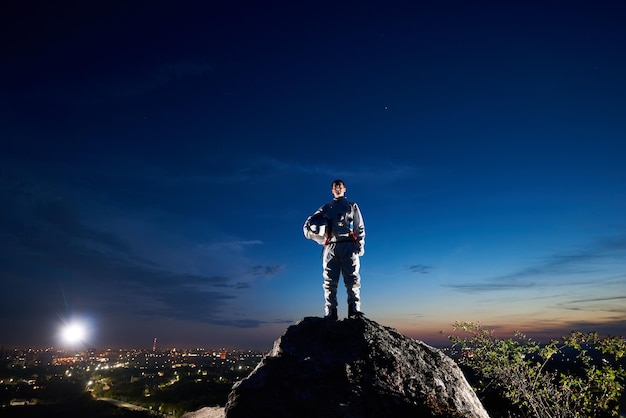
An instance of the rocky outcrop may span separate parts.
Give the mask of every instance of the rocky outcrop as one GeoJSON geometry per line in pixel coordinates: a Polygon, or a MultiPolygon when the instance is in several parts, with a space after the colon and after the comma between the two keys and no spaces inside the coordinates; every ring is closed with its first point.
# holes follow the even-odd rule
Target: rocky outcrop
{"type": "Polygon", "coordinates": [[[273,417],[359,418],[376,417],[447,417],[488,418],[488,415],[455,362],[438,349],[404,336],[392,329],[365,318],[334,321],[308,316],[289,328],[249,376],[234,385],[225,409],[226,418],[273,417]]]}
{"type": "Polygon", "coordinates": [[[224,407],[204,407],[199,410],[183,414],[181,418],[225,418],[225,414],[224,407]]]}

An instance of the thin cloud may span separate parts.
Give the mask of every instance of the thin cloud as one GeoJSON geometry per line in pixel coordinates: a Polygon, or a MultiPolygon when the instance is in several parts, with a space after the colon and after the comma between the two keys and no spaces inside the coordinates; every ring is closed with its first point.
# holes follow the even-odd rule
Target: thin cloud
{"type": "Polygon", "coordinates": [[[486,279],[484,281],[475,283],[445,285],[450,288],[467,293],[475,293],[528,288],[541,286],[546,287],[564,287],[592,285],[596,285],[600,282],[607,283],[620,284],[621,275],[601,279],[597,277],[604,272],[609,265],[623,262],[626,251],[626,237],[622,235],[598,240],[587,247],[571,253],[557,253],[540,260],[534,265],[526,267],[510,273],[486,279]],[[591,274],[595,275],[592,279],[588,278],[575,280],[563,281],[550,280],[550,276],[588,276],[591,274]]]}
{"type": "Polygon", "coordinates": [[[613,297],[594,298],[582,299],[581,299],[569,301],[569,303],[582,303],[599,302],[614,301],[618,301],[626,299],[626,296],[617,296],[613,297]]]}
{"type": "Polygon", "coordinates": [[[432,268],[431,266],[419,264],[417,264],[408,267],[409,272],[414,273],[423,274],[427,274],[431,272],[432,268]]]}
{"type": "Polygon", "coordinates": [[[624,331],[626,328],[626,320],[622,317],[616,317],[611,319],[600,321],[565,321],[561,322],[555,321],[551,323],[538,323],[535,328],[541,331],[534,331],[532,335],[541,336],[546,340],[554,338],[555,334],[564,330],[583,332],[596,332],[601,336],[625,336],[624,331]]]}
{"type": "MultiPolygon", "coordinates": [[[[199,168],[190,166],[184,171],[173,171],[164,166],[160,166],[118,155],[109,158],[115,162],[116,170],[92,170],[99,162],[84,162],[85,166],[72,166],[73,172],[81,171],[86,173],[87,179],[78,176],[75,180],[77,184],[82,182],[99,184],[116,185],[116,187],[107,187],[105,192],[123,198],[138,201],[146,200],[151,204],[166,191],[177,191],[182,188],[186,189],[209,188],[227,185],[256,184],[284,178],[293,178],[298,175],[309,177],[357,179],[361,183],[373,185],[386,184],[393,182],[413,179],[421,175],[421,168],[412,165],[378,161],[362,164],[367,168],[351,169],[329,165],[313,164],[262,156],[240,160],[233,160],[212,152],[207,156],[203,156],[203,164],[199,168]],[[127,192],[132,189],[132,193],[127,192]]],[[[63,166],[57,169],[63,171],[63,166]]]]}
{"type": "MultiPolygon", "coordinates": [[[[118,235],[86,223],[67,201],[61,198],[51,199],[43,189],[35,190],[26,186],[10,187],[3,183],[0,192],[4,204],[0,209],[0,274],[3,280],[9,280],[16,284],[7,288],[0,297],[0,311],[3,321],[23,320],[27,316],[41,321],[54,315],[65,316],[74,311],[87,311],[107,316],[111,311],[121,316],[170,318],[213,324],[229,323],[232,312],[236,312],[237,292],[249,288],[249,284],[239,278],[220,275],[192,274],[163,266],[159,261],[145,259],[134,253],[132,246],[118,235]]],[[[260,245],[261,240],[223,242],[211,249],[242,249],[252,245],[260,245]]],[[[231,324],[250,327],[261,322],[238,320],[231,324]]],[[[276,273],[278,266],[269,266],[263,271],[267,274],[276,273]]]]}
{"type": "Polygon", "coordinates": [[[33,210],[32,214],[47,226],[66,236],[68,239],[77,240],[81,240],[87,245],[93,245],[121,252],[127,252],[131,250],[129,243],[108,232],[98,230],[90,227],[81,222],[80,216],[60,201],[49,200],[40,204],[33,210]]]}
{"type": "Polygon", "coordinates": [[[27,247],[52,248],[77,243],[106,251],[110,251],[122,253],[130,251],[130,245],[125,241],[114,234],[91,227],[84,223],[79,214],[63,197],[52,196],[50,192],[30,187],[26,184],[10,184],[3,182],[0,186],[0,197],[4,203],[0,207],[0,226],[4,232],[4,239],[12,240],[15,245],[27,247]]]}
{"type": "Polygon", "coordinates": [[[626,296],[606,296],[608,297],[586,298],[576,299],[563,302],[556,305],[561,308],[572,311],[601,312],[622,314],[626,313],[626,307],[623,301],[626,300],[626,296]]]}
{"type": "Polygon", "coordinates": [[[216,156],[212,156],[204,165],[202,173],[188,173],[173,175],[163,172],[157,168],[153,169],[166,184],[177,185],[175,184],[189,185],[189,183],[215,185],[226,184],[255,183],[274,180],[278,178],[293,177],[299,175],[329,178],[352,178],[370,184],[383,184],[395,181],[414,178],[420,174],[419,169],[414,166],[379,162],[364,164],[367,168],[354,170],[328,165],[318,165],[278,159],[270,157],[259,157],[245,161],[233,161],[216,156]]]}
{"type": "Polygon", "coordinates": [[[281,270],[282,272],[282,266],[278,265],[268,266],[262,266],[258,265],[260,266],[254,266],[251,271],[251,274],[255,276],[272,276],[278,274],[281,270]]]}
{"type": "Polygon", "coordinates": [[[236,240],[232,241],[217,242],[213,243],[203,246],[204,249],[211,252],[218,251],[226,250],[230,250],[239,252],[250,246],[259,245],[263,245],[263,242],[259,240],[236,240]]]}
{"type": "Polygon", "coordinates": [[[270,158],[263,158],[260,161],[275,173],[282,175],[286,173],[292,175],[295,173],[333,178],[354,178],[360,181],[372,184],[385,183],[402,179],[412,178],[419,174],[418,169],[414,166],[408,165],[374,162],[362,166],[367,168],[352,169],[340,168],[328,165],[315,165],[298,163],[270,158]]]}
{"type": "Polygon", "coordinates": [[[571,253],[558,253],[547,257],[535,265],[514,272],[506,275],[500,276],[495,279],[504,280],[515,279],[545,275],[566,274],[581,274],[601,271],[603,264],[617,260],[623,260],[624,253],[626,252],[626,237],[622,235],[613,237],[601,239],[591,244],[587,247],[571,253]]]}
{"type": "Polygon", "coordinates": [[[454,290],[466,293],[478,293],[498,291],[509,290],[515,290],[531,288],[535,286],[535,283],[472,283],[468,284],[453,284],[443,285],[446,287],[451,288],[454,290]]]}
{"type": "Polygon", "coordinates": [[[231,283],[225,283],[215,284],[214,287],[228,288],[243,289],[248,289],[252,287],[253,286],[249,283],[245,282],[237,282],[233,284],[231,283]]]}

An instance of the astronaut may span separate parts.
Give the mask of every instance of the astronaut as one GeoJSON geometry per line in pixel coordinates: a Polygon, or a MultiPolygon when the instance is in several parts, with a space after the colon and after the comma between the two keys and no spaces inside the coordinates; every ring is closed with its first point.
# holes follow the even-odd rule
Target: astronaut
{"type": "Polygon", "coordinates": [[[365,228],[360,210],[357,204],[347,200],[345,196],[346,188],[343,180],[333,180],[331,191],[334,197],[333,201],[324,205],[306,220],[303,227],[304,236],[324,246],[322,254],[323,284],[325,303],[325,319],[338,320],[337,305],[337,289],[340,275],[343,275],[344,282],[347,292],[348,318],[360,318],[364,316],[361,310],[360,291],[360,258],[364,253],[365,228]]]}

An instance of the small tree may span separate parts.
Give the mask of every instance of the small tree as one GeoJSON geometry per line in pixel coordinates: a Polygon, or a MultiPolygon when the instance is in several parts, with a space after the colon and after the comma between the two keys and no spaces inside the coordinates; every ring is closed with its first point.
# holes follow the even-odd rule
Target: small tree
{"type": "MultiPolygon", "coordinates": [[[[573,332],[567,337],[543,345],[516,331],[514,338],[501,340],[495,337],[492,330],[485,330],[478,323],[466,322],[456,322],[453,330],[465,332],[465,337],[453,335],[449,337],[454,346],[458,346],[464,354],[459,362],[477,375],[475,384],[479,393],[490,389],[494,390],[519,408],[517,416],[543,418],[572,418],[616,416],[626,374],[619,361],[626,353],[626,339],[619,337],[599,338],[596,333],[573,332]],[[576,366],[560,370],[553,361],[557,353],[576,359],[576,366]]],[[[509,416],[516,415],[510,411],[509,416]]]]}

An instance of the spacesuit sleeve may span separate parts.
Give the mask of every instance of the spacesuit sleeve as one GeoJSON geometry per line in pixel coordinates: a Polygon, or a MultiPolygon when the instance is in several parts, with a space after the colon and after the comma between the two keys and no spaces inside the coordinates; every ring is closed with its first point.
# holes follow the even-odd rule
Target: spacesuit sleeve
{"type": "Polygon", "coordinates": [[[360,250],[360,255],[364,255],[365,239],[365,228],[362,215],[359,206],[354,202],[353,215],[353,233],[355,237],[358,242],[358,246],[360,250]]]}

